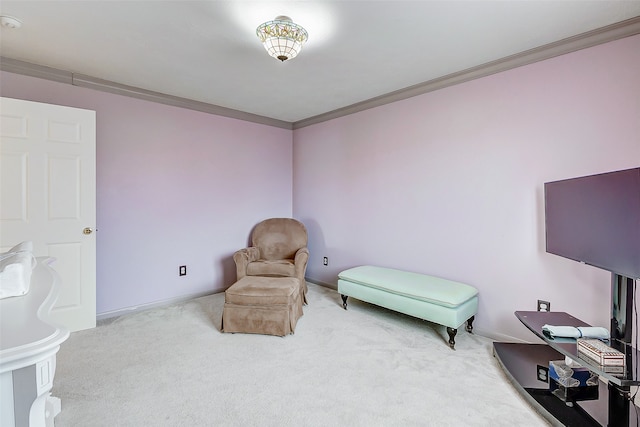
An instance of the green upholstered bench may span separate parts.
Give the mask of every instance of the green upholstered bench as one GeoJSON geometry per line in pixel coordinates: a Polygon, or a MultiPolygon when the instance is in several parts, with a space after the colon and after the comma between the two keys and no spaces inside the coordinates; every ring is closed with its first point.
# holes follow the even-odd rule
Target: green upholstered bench
{"type": "Polygon", "coordinates": [[[449,345],[454,350],[456,330],[466,321],[466,330],[472,333],[472,323],[477,312],[478,302],[478,290],[469,285],[427,275],[386,268],[371,266],[358,266],[339,273],[338,290],[342,297],[343,309],[347,310],[347,300],[348,296],[370,303],[445,326],[449,336],[449,345]]]}

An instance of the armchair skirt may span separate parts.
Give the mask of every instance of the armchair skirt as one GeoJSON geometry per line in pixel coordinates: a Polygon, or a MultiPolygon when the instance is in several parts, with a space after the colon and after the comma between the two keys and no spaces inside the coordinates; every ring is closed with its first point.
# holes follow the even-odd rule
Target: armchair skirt
{"type": "Polygon", "coordinates": [[[222,332],[231,332],[263,334],[281,336],[293,333],[298,320],[303,315],[303,299],[299,280],[292,277],[278,277],[244,276],[225,291],[225,302],[223,310],[222,327],[222,332]]]}

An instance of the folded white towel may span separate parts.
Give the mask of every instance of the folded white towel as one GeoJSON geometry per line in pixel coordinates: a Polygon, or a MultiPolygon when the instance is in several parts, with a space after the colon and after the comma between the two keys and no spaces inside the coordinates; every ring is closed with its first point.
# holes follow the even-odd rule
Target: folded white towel
{"type": "Polygon", "coordinates": [[[25,295],[29,290],[32,271],[36,264],[35,259],[32,253],[32,241],[27,241],[15,246],[6,253],[0,253],[0,299],[9,297],[25,295]]]}
{"type": "Polygon", "coordinates": [[[585,327],[563,326],[556,326],[545,324],[542,329],[545,335],[551,338],[563,337],[570,338],[586,338],[609,339],[609,332],[606,328],[600,327],[585,327]]]}

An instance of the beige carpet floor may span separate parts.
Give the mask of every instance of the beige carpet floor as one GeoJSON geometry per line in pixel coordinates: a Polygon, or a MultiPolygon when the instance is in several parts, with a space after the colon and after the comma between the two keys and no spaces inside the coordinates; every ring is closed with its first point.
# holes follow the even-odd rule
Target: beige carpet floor
{"type": "Polygon", "coordinates": [[[56,427],[97,426],[516,426],[543,426],[548,424],[517,394],[492,355],[492,342],[488,339],[459,330],[455,351],[448,348],[444,328],[414,318],[350,299],[348,311],[342,309],[339,293],[325,287],[309,284],[309,301],[293,335],[285,337],[220,333],[224,293],[217,294],[174,305],[123,316],[103,322],[95,329],[73,333],[59,351],[53,395],[62,398],[62,411],[56,418],[56,427]]]}

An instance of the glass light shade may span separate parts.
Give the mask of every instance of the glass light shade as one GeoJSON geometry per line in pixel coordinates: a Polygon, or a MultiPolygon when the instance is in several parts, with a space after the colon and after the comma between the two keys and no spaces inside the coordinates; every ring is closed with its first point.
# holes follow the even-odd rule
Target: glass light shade
{"type": "Polygon", "coordinates": [[[277,16],[274,20],[263,23],[256,30],[256,34],[263,44],[269,55],[282,61],[294,58],[300,51],[303,44],[308,40],[308,34],[304,28],[292,22],[291,18],[284,16],[277,16]]]}

